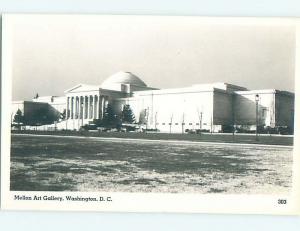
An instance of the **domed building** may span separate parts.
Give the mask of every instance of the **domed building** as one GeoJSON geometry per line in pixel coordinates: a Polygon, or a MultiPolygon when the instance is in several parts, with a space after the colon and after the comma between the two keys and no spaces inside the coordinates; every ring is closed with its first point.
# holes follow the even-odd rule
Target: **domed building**
{"type": "Polygon", "coordinates": [[[234,126],[247,126],[251,129],[255,128],[256,120],[256,101],[258,96],[258,121],[259,125],[272,127],[279,126],[290,126],[292,122],[294,106],[294,94],[287,92],[272,89],[268,90],[260,90],[250,91],[243,87],[226,83],[198,84],[187,87],[167,89],[157,89],[148,87],[146,83],[137,76],[130,72],[121,71],[110,76],[100,85],[90,85],[80,84],[70,89],[65,92],[67,104],[67,116],[66,129],[77,129],[95,119],[101,119],[108,104],[111,105],[117,114],[121,114],[124,105],[130,105],[136,119],[140,123],[146,124],[147,128],[157,129],[163,132],[184,132],[187,130],[204,130],[214,132],[225,131],[226,128],[234,126]],[[287,107],[287,114],[278,113],[280,105],[287,107]]]}
{"type": "Polygon", "coordinates": [[[154,90],[155,88],[148,87],[145,82],[131,72],[120,71],[110,76],[100,85],[93,85],[79,84],[72,88],[65,91],[66,100],[67,116],[66,129],[77,129],[81,126],[88,123],[94,119],[101,119],[108,104],[111,104],[116,111],[120,113],[126,100],[133,96],[134,92],[143,91],[154,90]]]}
{"type": "Polygon", "coordinates": [[[102,83],[100,87],[103,89],[113,90],[118,91],[120,91],[128,93],[133,92],[131,91],[145,90],[149,89],[145,83],[138,77],[130,72],[125,72],[121,71],[113,75],[108,78],[102,83]]]}
{"type": "Polygon", "coordinates": [[[277,127],[292,127],[294,114],[294,93],[272,89],[256,90],[249,90],[243,87],[226,83],[198,84],[181,88],[159,89],[148,87],[146,83],[133,73],[121,71],[110,76],[100,85],[95,85],[79,84],[70,89],[66,90],[64,97],[40,97],[29,102],[14,102],[13,113],[14,115],[19,108],[25,114],[30,117],[30,112],[37,110],[42,106],[51,108],[51,110],[60,112],[65,111],[66,116],[63,121],[55,125],[60,129],[78,129],[82,126],[91,122],[95,119],[102,119],[106,108],[110,104],[116,113],[120,116],[125,105],[129,105],[137,122],[150,129],[156,129],[162,132],[177,133],[182,133],[192,130],[192,131],[201,130],[213,132],[224,132],[228,131],[234,127],[240,127],[243,129],[255,130],[256,126],[276,128],[277,127]]]}

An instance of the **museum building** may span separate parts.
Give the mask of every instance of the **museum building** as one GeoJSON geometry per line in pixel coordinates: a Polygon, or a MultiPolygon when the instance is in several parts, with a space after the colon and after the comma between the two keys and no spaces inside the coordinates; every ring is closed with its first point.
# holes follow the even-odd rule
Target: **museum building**
{"type": "Polygon", "coordinates": [[[249,90],[243,87],[226,83],[196,84],[188,87],[164,89],[158,89],[147,86],[140,78],[129,72],[118,72],[107,79],[100,85],[93,85],[79,84],[65,91],[63,96],[56,96],[40,97],[36,98],[31,101],[17,101],[13,102],[12,117],[19,108],[25,115],[41,107],[49,107],[51,112],[66,113],[65,118],[54,124],[57,129],[64,129],[77,130],[82,126],[90,123],[95,119],[102,119],[106,108],[109,103],[116,113],[120,114],[124,105],[130,105],[137,122],[141,122],[141,116],[143,116],[143,123],[146,128],[151,129],[157,129],[162,132],[180,133],[189,130],[201,129],[213,132],[220,132],[229,126],[243,126],[249,129],[255,129],[256,125],[267,127],[292,127],[294,122],[294,93],[272,89],[256,90],[249,90]]]}

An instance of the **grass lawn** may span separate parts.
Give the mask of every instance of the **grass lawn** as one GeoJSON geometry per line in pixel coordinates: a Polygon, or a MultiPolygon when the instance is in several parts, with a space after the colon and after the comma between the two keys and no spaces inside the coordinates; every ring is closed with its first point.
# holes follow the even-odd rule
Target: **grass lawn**
{"type": "Polygon", "coordinates": [[[198,134],[181,134],[175,133],[171,134],[167,133],[153,133],[119,132],[99,132],[95,131],[91,132],[87,131],[31,131],[13,131],[14,134],[35,134],[46,135],[77,136],[102,137],[128,138],[133,139],[139,139],[162,140],[175,140],[211,142],[239,143],[259,144],[278,145],[286,145],[293,146],[293,137],[287,136],[262,135],[258,137],[257,141],[255,135],[239,134],[234,135],[230,134],[220,134],[216,133],[212,134],[208,133],[198,134]]]}
{"type": "MultiPolygon", "coordinates": [[[[274,193],[287,193],[291,186],[292,164],[292,147],[249,145],[218,144],[190,142],[171,142],[167,141],[161,142],[145,140],[105,139],[98,137],[62,137],[23,135],[13,134],[11,150],[11,190],[24,191],[107,191],[130,192],[169,192],[176,193],[180,192],[191,193],[261,193],[265,194],[274,193]]],[[[155,138],[155,134],[146,134],[155,138]]],[[[214,136],[206,136],[211,138],[218,139],[214,136]]]]}

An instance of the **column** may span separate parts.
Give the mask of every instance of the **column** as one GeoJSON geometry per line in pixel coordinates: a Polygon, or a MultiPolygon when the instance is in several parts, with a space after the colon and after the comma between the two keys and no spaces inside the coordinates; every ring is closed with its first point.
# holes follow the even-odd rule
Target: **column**
{"type": "Polygon", "coordinates": [[[93,99],[94,99],[92,95],[90,96],[91,104],[91,108],[90,106],[91,111],[90,115],[90,119],[93,119],[94,112],[93,107],[94,107],[94,103],[93,99]]]}
{"type": "Polygon", "coordinates": [[[77,119],[81,118],[80,117],[80,96],[78,96],[77,99],[77,119]]]}
{"type": "Polygon", "coordinates": [[[88,119],[88,98],[89,97],[85,96],[85,119],[88,119]]]}
{"type": "Polygon", "coordinates": [[[98,111],[97,118],[100,119],[101,119],[101,97],[102,96],[98,95],[98,105],[97,103],[98,107],[98,111]]]}
{"type": "Polygon", "coordinates": [[[93,98],[93,110],[94,108],[93,115],[93,119],[96,119],[97,108],[96,95],[94,95],[93,98]]]}
{"type": "Polygon", "coordinates": [[[68,119],[68,116],[69,112],[68,114],[69,109],[68,111],[69,107],[69,97],[67,97],[66,111],[66,119],[68,119]]]}
{"type": "Polygon", "coordinates": [[[73,119],[77,118],[76,117],[76,97],[73,97],[73,119]]]}
{"type": "Polygon", "coordinates": [[[88,99],[88,119],[92,118],[91,117],[91,97],[89,94],[88,99]]]}
{"type": "Polygon", "coordinates": [[[72,122],[73,126],[72,124],[72,129],[76,128],[75,127],[75,98],[73,95],[72,100],[72,118],[73,124],[72,122]]]}
{"type": "Polygon", "coordinates": [[[78,119],[78,98],[76,95],[75,100],[75,119],[78,119]]]}
{"type": "Polygon", "coordinates": [[[78,101],[77,99],[77,106],[78,104],[77,109],[78,107],[77,114],[77,119],[80,119],[80,96],[77,97],[78,101]]]}
{"type": "Polygon", "coordinates": [[[80,119],[80,112],[81,108],[79,107],[81,107],[80,102],[80,96],[78,96],[78,100],[77,103],[78,101],[77,105],[78,103],[78,108],[77,119],[80,119]]]}
{"type": "Polygon", "coordinates": [[[88,118],[92,119],[93,117],[93,97],[94,96],[90,95],[90,117],[88,118]]]}
{"type": "Polygon", "coordinates": [[[82,116],[81,118],[82,114],[82,96],[79,96],[79,101],[78,99],[79,103],[78,101],[79,109],[79,114],[78,118],[80,118],[81,120],[82,116]]]}
{"type": "Polygon", "coordinates": [[[102,96],[102,117],[104,117],[105,109],[105,96],[102,96]]]}
{"type": "Polygon", "coordinates": [[[82,96],[82,101],[83,99],[82,104],[82,119],[85,119],[85,96],[86,95],[82,96]]]}
{"type": "Polygon", "coordinates": [[[88,120],[89,116],[89,107],[90,105],[89,100],[89,96],[86,96],[86,100],[85,98],[86,102],[86,117],[88,120]]]}
{"type": "Polygon", "coordinates": [[[71,117],[71,97],[68,97],[68,119],[72,118],[71,117]]]}
{"type": "Polygon", "coordinates": [[[79,107],[80,109],[79,112],[80,110],[79,117],[81,120],[83,117],[83,96],[80,96],[79,99],[79,107]]]}
{"type": "Polygon", "coordinates": [[[90,97],[88,94],[87,99],[87,103],[86,114],[86,118],[89,119],[90,117],[90,97]]]}
{"type": "Polygon", "coordinates": [[[97,94],[96,99],[96,119],[99,119],[99,97],[97,94]]]}
{"type": "Polygon", "coordinates": [[[74,117],[74,97],[71,97],[71,119],[75,118],[74,117]]]}
{"type": "Polygon", "coordinates": [[[78,96],[78,119],[80,119],[81,111],[81,103],[80,105],[81,98],[82,97],[78,96]]]}
{"type": "Polygon", "coordinates": [[[104,118],[103,117],[103,112],[104,114],[103,109],[103,96],[100,95],[99,103],[100,105],[100,119],[104,118]]]}
{"type": "Polygon", "coordinates": [[[84,119],[85,107],[85,96],[82,96],[82,119],[84,119]]]}
{"type": "Polygon", "coordinates": [[[105,107],[106,109],[109,103],[108,100],[108,96],[106,96],[105,99],[105,107]]]}
{"type": "Polygon", "coordinates": [[[108,102],[107,98],[109,97],[105,96],[104,95],[103,104],[103,111],[104,113],[107,107],[108,103],[108,102]]]}

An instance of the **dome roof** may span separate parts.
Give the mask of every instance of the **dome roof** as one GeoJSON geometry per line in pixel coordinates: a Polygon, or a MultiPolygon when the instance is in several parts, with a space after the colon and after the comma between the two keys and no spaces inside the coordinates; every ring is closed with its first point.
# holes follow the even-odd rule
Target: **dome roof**
{"type": "Polygon", "coordinates": [[[101,86],[103,88],[108,87],[115,84],[129,84],[137,86],[146,87],[148,86],[141,80],[141,79],[130,72],[125,72],[121,71],[111,76],[104,81],[101,86]]]}

